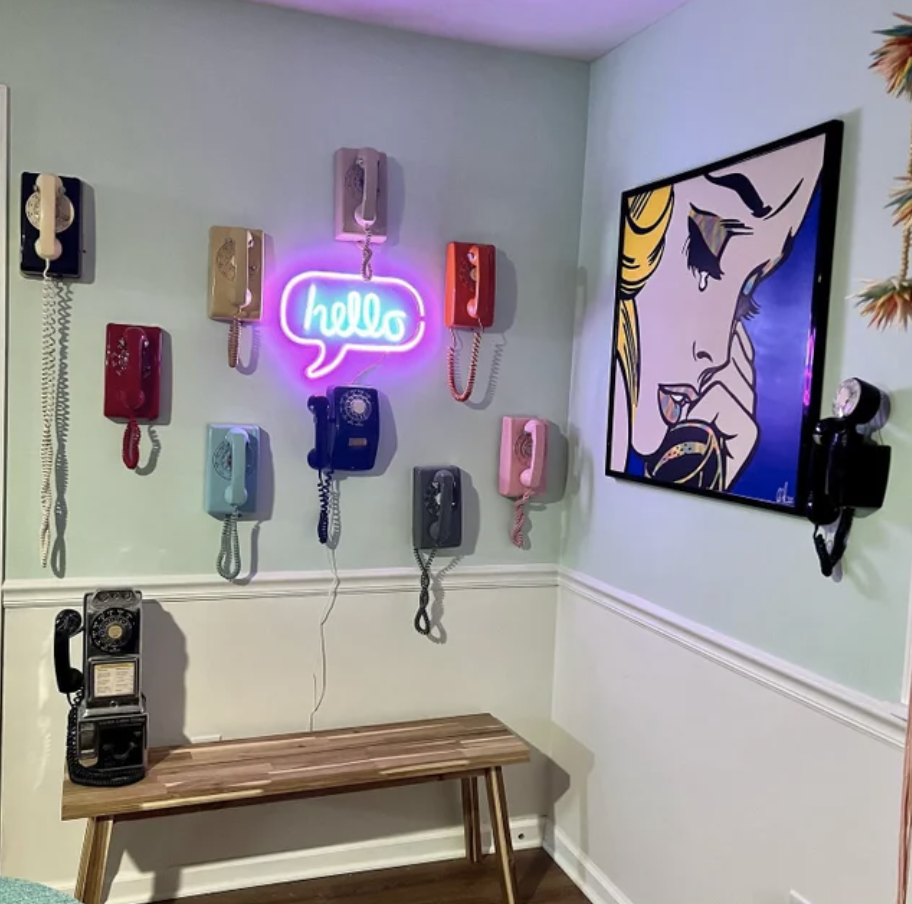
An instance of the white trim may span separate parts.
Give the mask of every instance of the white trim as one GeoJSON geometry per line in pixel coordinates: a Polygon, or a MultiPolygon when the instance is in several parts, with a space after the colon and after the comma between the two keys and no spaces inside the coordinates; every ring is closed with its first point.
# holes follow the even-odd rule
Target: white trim
{"type": "MultiPolygon", "coordinates": [[[[9,195],[9,89],[0,84],[0,580],[5,573],[5,557],[6,511],[5,507],[6,465],[7,367],[7,344],[9,265],[8,249],[9,195]]],[[[0,700],[2,700],[3,676],[3,614],[0,610],[0,700]]],[[[2,606],[2,589],[0,589],[0,606],[2,606]]],[[[0,716],[2,716],[2,705],[0,705],[0,716]]],[[[0,837],[0,848],[4,839],[0,837]]]]}
{"type": "MultiPolygon", "coordinates": [[[[257,599],[324,595],[329,591],[333,579],[330,572],[316,571],[296,573],[272,573],[257,576],[251,583],[244,585],[229,583],[213,575],[200,575],[115,578],[82,578],[19,580],[6,581],[2,586],[3,608],[38,608],[67,606],[80,602],[84,593],[98,587],[132,586],[141,589],[145,598],[170,603],[226,599],[257,599]]],[[[450,571],[442,581],[445,588],[452,591],[467,590],[516,589],[558,587],[557,566],[545,564],[531,564],[524,566],[465,566],[450,571]]],[[[339,594],[363,594],[417,592],[419,574],[416,568],[392,568],[388,569],[364,569],[340,572],[339,594]]]]}
{"type": "Polygon", "coordinates": [[[633,904],[630,900],[570,838],[564,831],[549,821],[546,826],[543,847],[561,869],[593,904],[633,904]]]}
{"type": "Polygon", "coordinates": [[[904,747],[905,724],[895,703],[880,701],[836,683],[676,614],[627,592],[568,569],[563,569],[561,581],[562,594],[568,591],[627,619],[763,686],[894,747],[904,747]]]}
{"type": "MultiPolygon", "coordinates": [[[[107,900],[108,904],[137,904],[163,898],[184,897],[352,873],[454,859],[464,856],[464,830],[460,827],[428,831],[333,846],[159,870],[154,873],[121,872],[115,877],[107,900]]],[[[521,817],[511,820],[513,846],[519,850],[543,847],[544,819],[537,817],[521,817]]],[[[75,878],[67,882],[56,882],[52,887],[67,894],[72,894],[75,878]]],[[[483,837],[484,848],[489,854],[493,849],[490,833],[486,831],[483,837]]]]}

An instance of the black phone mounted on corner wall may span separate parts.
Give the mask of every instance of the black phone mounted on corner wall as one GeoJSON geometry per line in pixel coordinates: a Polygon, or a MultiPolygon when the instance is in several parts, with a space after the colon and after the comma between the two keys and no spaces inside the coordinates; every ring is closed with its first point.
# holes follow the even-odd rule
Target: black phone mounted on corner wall
{"type": "Polygon", "coordinates": [[[855,514],[875,511],[883,505],[888,481],[891,457],[890,447],[873,441],[872,434],[886,423],[889,404],[886,394],[875,386],[857,378],[851,378],[843,382],[837,391],[833,406],[834,417],[821,420],[814,429],[810,466],[810,489],[806,511],[807,517],[815,525],[814,542],[823,576],[830,577],[845,553],[848,537],[855,514]],[[828,545],[821,528],[836,523],[832,544],[828,545]]]}

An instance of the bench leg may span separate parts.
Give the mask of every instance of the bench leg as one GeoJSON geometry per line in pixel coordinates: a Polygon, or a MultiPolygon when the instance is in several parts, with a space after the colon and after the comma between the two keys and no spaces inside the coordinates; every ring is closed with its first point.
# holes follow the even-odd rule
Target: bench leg
{"type": "Polygon", "coordinates": [[[490,814],[497,856],[500,865],[505,904],[517,904],[517,887],[515,865],[510,831],[508,810],[502,770],[499,766],[488,770],[485,774],[490,814]]]}
{"type": "Polygon", "coordinates": [[[103,886],[114,819],[110,816],[87,819],[87,821],[74,898],[85,904],[101,904],[103,891],[103,886]]]}
{"type": "Polygon", "coordinates": [[[479,813],[479,800],[477,779],[473,776],[461,780],[466,853],[467,859],[472,863],[480,863],[482,859],[481,827],[479,813]]]}

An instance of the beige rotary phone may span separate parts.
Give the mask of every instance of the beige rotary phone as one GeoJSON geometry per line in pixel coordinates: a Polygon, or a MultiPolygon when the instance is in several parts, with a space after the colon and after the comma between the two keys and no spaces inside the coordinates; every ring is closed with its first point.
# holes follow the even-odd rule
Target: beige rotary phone
{"type": "Polygon", "coordinates": [[[237,368],[241,324],[260,321],[262,314],[263,273],[263,231],[246,228],[213,226],[210,231],[209,304],[208,314],[211,319],[229,322],[228,363],[231,368],[237,368]]]}

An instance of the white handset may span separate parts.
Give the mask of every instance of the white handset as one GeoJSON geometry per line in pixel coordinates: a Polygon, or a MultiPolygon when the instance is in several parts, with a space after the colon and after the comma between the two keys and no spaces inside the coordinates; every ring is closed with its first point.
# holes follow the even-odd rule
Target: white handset
{"type": "Polygon", "coordinates": [[[39,236],[35,244],[35,248],[37,255],[47,261],[57,260],[62,255],[62,247],[57,237],[57,217],[58,195],[63,195],[63,184],[57,175],[42,173],[37,177],[36,186],[39,197],[39,236]]]}
{"type": "Polygon", "coordinates": [[[364,229],[373,227],[377,219],[380,163],[380,153],[372,148],[362,148],[359,152],[358,163],[363,173],[362,199],[354,214],[356,222],[364,229]]]}

